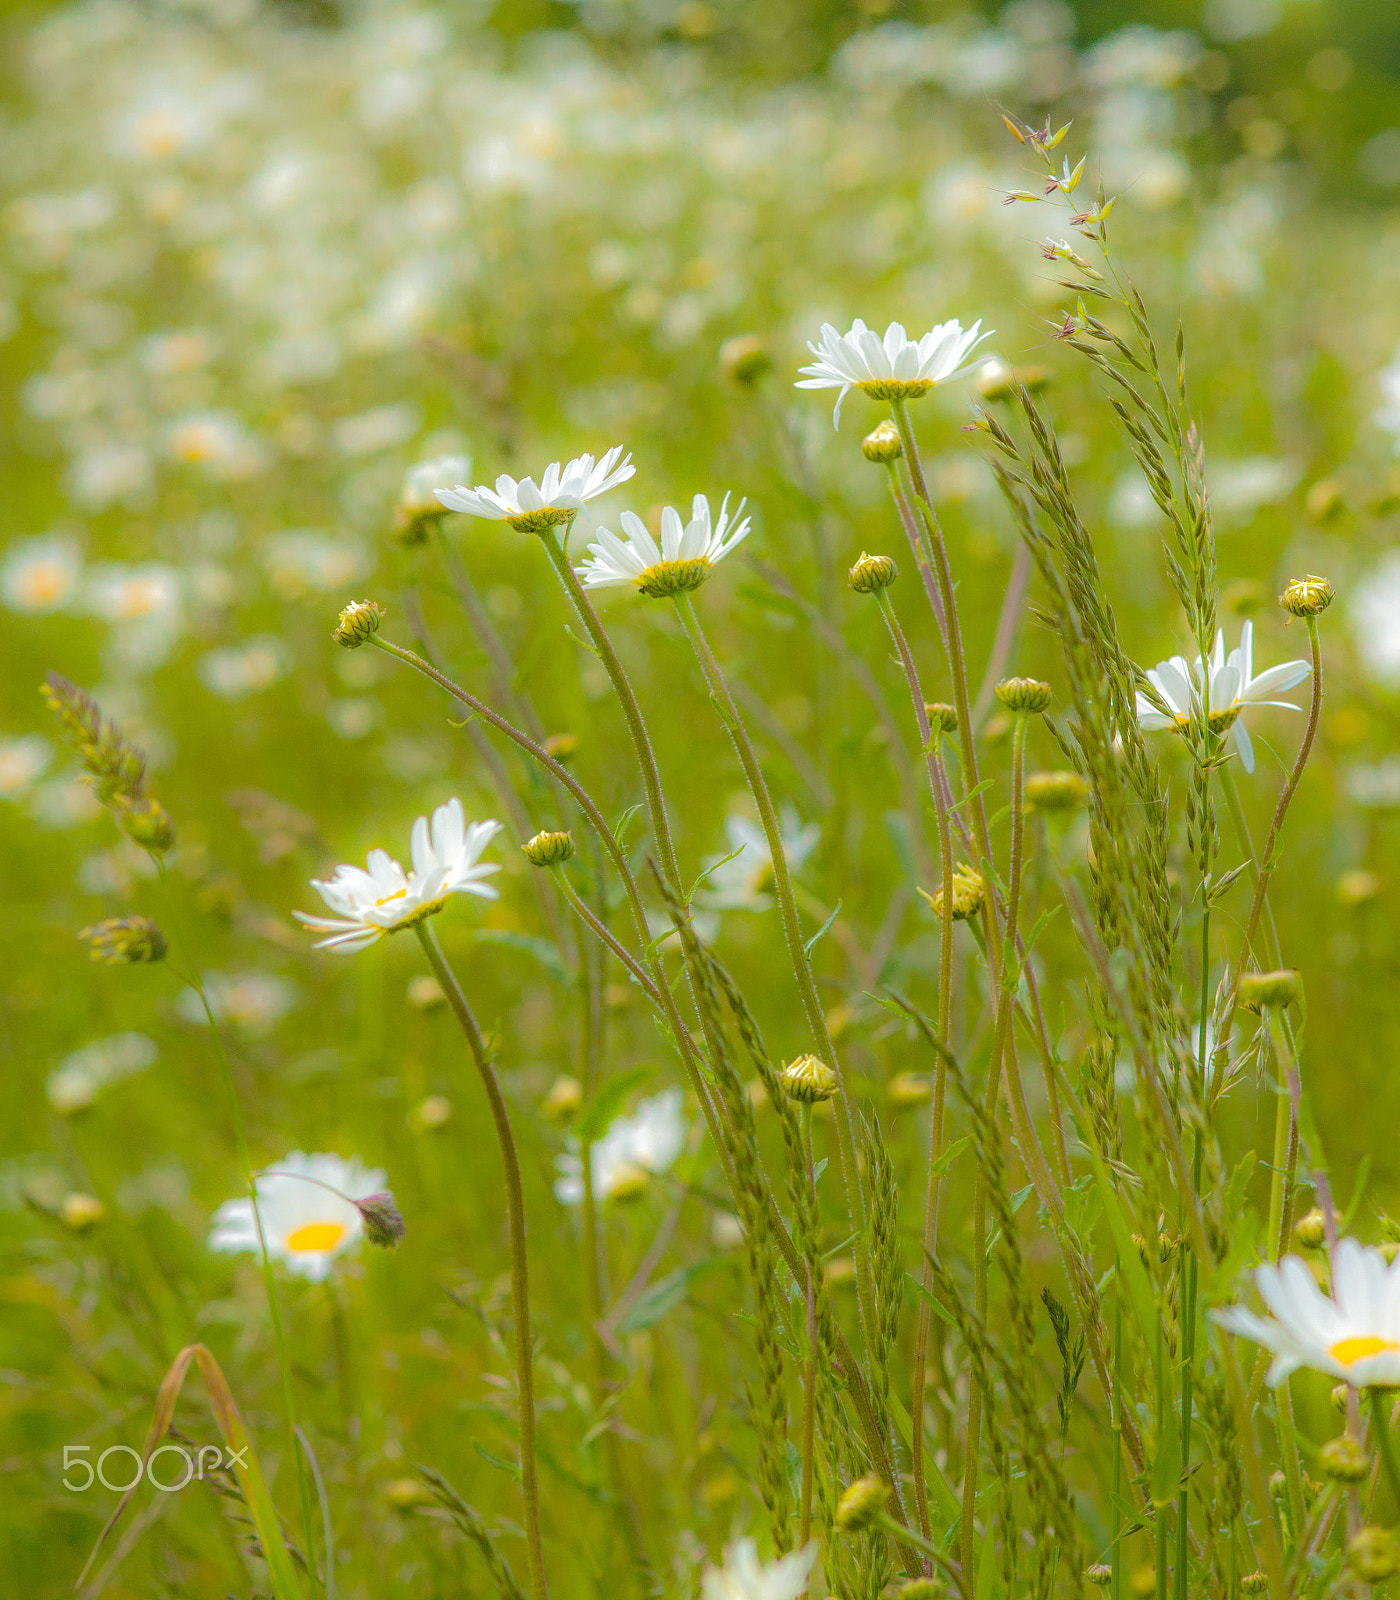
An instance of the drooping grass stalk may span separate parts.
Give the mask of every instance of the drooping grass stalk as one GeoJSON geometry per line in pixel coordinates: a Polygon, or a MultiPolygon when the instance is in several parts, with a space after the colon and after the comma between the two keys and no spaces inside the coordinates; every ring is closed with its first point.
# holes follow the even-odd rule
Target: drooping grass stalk
{"type": "Polygon", "coordinates": [[[793,971],[817,1053],[837,1078],[837,1091],[833,1097],[847,1210],[854,1233],[858,1297],[867,1349],[872,1353],[877,1347],[866,1222],[858,1175],[850,1106],[844,1080],[817,990],[802,932],[777,813],[742,717],[702,629],[690,595],[681,593],[676,600],[677,613],[710,690],[719,705],[759,814],[770,854],[775,887],[793,971]]]}
{"type": "Polygon", "coordinates": [[[427,959],[461,1027],[486,1094],[504,1170],[511,1255],[512,1301],[521,1452],[521,1480],[526,1530],[527,1558],[535,1600],[547,1600],[548,1592],[540,1530],[536,1452],[533,1353],[530,1324],[524,1200],[517,1151],[507,1109],[494,1072],[490,1050],[463,991],[428,921],[418,922],[415,929],[427,959]]]}
{"type": "Polygon", "coordinates": [[[151,852],[170,915],[170,932],[206,1019],[223,1083],[241,1172],[250,1202],[258,1241],[260,1262],[281,1379],[284,1407],[297,1480],[308,1567],[314,1573],[314,1547],[311,1496],[302,1450],[298,1441],[299,1426],[292,1376],[291,1357],[262,1219],[240,1102],[219,1025],[200,973],[184,934],[173,887],[164,859],[159,853],[151,852]]]}
{"type": "MultiPolygon", "coordinates": [[[[911,1471],[920,1526],[926,1539],[932,1537],[924,1468],[923,1426],[931,1323],[932,1277],[930,1259],[937,1246],[940,1187],[940,1159],[943,1147],[947,1065],[941,1053],[936,1063],[922,1237],[924,1294],[919,1309],[911,1398],[911,1471]]],[[[938,1030],[945,1051],[949,1045],[952,980],[953,868],[951,827],[941,762],[941,729],[936,737],[930,724],[913,657],[887,590],[878,590],[875,596],[902,664],[919,731],[937,816],[944,911],[941,932],[938,1030]]]]}
{"type": "Polygon", "coordinates": [[[661,786],[661,777],[642,712],[623,665],[568,559],[567,548],[568,524],[556,535],[551,528],[540,534],[543,547],[584,626],[616,692],[631,738],[643,781],[652,831],[667,879],[678,893],[683,888],[661,786]]]}

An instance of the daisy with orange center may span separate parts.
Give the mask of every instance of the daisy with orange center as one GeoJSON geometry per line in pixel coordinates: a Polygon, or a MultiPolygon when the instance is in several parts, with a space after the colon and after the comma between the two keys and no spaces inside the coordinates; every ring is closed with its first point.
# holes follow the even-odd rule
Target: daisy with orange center
{"type": "MultiPolygon", "coordinates": [[[[326,1279],[336,1257],[357,1246],[365,1230],[357,1203],[385,1191],[385,1172],[364,1167],[358,1158],[343,1159],[335,1154],[292,1152],[256,1180],[259,1212],[269,1258],[282,1261],[292,1273],[317,1283],[326,1279]]],[[[259,1252],[258,1231],[251,1200],[246,1197],[225,1201],[214,1215],[209,1247],[217,1252],[259,1252]]]]}
{"type": "Polygon", "coordinates": [[[1299,1367],[1310,1367],[1357,1388],[1400,1385],[1400,1261],[1389,1265],[1380,1251],[1347,1237],[1340,1242],[1334,1258],[1332,1295],[1323,1293],[1303,1259],[1288,1255],[1276,1266],[1269,1264],[1256,1269],[1255,1282],[1271,1316],[1264,1318],[1241,1306],[1213,1314],[1220,1326],[1264,1345],[1275,1355],[1267,1380],[1275,1387],[1299,1367]]]}

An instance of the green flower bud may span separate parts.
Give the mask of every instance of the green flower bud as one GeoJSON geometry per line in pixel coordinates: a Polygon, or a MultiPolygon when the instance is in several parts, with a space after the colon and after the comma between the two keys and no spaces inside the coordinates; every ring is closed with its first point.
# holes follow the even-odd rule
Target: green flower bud
{"type": "Polygon", "coordinates": [[[1347,1559],[1353,1573],[1364,1582],[1371,1584],[1382,1582],[1400,1569],[1400,1544],[1391,1530],[1375,1526],[1367,1526],[1360,1529],[1347,1545],[1347,1559]]]}
{"type": "Polygon", "coordinates": [[[1071,810],[1083,805],[1090,792],[1088,783],[1075,772],[1062,770],[1034,772],[1025,778],[1024,791],[1026,804],[1033,809],[1043,812],[1058,812],[1071,810]]]}
{"type": "Polygon", "coordinates": [[[1295,1236],[1300,1244],[1309,1249],[1318,1249],[1325,1240],[1325,1220],[1322,1211],[1318,1207],[1314,1207],[1298,1218],[1294,1225],[1295,1236]]]}
{"type": "Polygon", "coordinates": [[[860,1532],[872,1526],[888,1502],[890,1491],[878,1477],[867,1475],[852,1482],[842,1494],[835,1515],[836,1528],[845,1532],[860,1532]]]}
{"type": "Polygon", "coordinates": [[[164,960],[167,950],[166,939],[152,919],[136,916],[110,919],[82,928],[76,937],[88,943],[92,960],[110,965],[148,963],[164,960]]]}
{"type": "Polygon", "coordinates": [[[378,630],[385,614],[384,608],[375,600],[353,601],[341,611],[338,624],[333,634],[334,641],[348,649],[357,649],[378,630]]]}
{"type": "Polygon", "coordinates": [[[851,589],[858,593],[875,593],[885,589],[898,577],[898,569],[893,559],[887,556],[863,553],[849,571],[848,580],[851,589]]]}
{"type": "Polygon", "coordinates": [[[1334,592],[1329,582],[1324,578],[1311,575],[1304,579],[1291,581],[1280,598],[1279,603],[1292,617],[1299,618],[1319,615],[1330,605],[1334,597],[1334,592]]]}
{"type": "Polygon", "coordinates": [[[1008,710],[1019,713],[1041,713],[1047,709],[1051,700],[1051,689],[1049,685],[1041,681],[1023,677],[1015,677],[1003,681],[997,685],[995,691],[997,698],[1008,710]]]}
{"type": "Polygon", "coordinates": [[[940,1581],[926,1577],[920,1577],[907,1581],[896,1593],[896,1600],[943,1600],[948,1592],[940,1581]]]}
{"type": "Polygon", "coordinates": [[[1264,1592],[1268,1586],[1268,1578],[1264,1572],[1256,1570],[1241,1577],[1240,1582],[1241,1591],[1246,1594],[1256,1594],[1264,1592]]]}
{"type": "Polygon", "coordinates": [[[753,386],[771,370],[772,360],[760,338],[751,334],[732,338],[722,345],[719,352],[719,362],[722,373],[733,382],[748,387],[753,386]]]}
{"type": "Polygon", "coordinates": [[[902,442],[896,425],[888,419],[881,423],[863,439],[861,447],[863,454],[868,461],[878,464],[889,464],[899,459],[903,453],[902,442]]]}
{"type": "Polygon", "coordinates": [[[1358,1483],[1368,1477],[1370,1470],[1370,1460],[1362,1446],[1354,1439],[1346,1435],[1341,1435],[1326,1442],[1321,1448],[1318,1455],[1318,1465],[1324,1476],[1341,1483],[1350,1484],[1358,1483]]]}
{"type": "Polygon", "coordinates": [[[814,1055],[807,1054],[798,1057],[781,1069],[777,1075],[779,1082],[791,1098],[809,1104],[826,1101],[832,1098],[838,1086],[836,1074],[829,1066],[814,1055]]]}
{"type": "Polygon", "coordinates": [[[552,867],[571,859],[576,852],[570,833],[563,831],[540,831],[521,847],[531,865],[539,867],[552,867]]]}
{"type": "Polygon", "coordinates": [[[564,1123],[571,1121],[582,1107],[584,1097],[582,1084],[574,1076],[560,1075],[554,1081],[542,1104],[545,1115],[555,1122],[564,1123]]]}
{"type": "Polygon", "coordinates": [[[1293,970],[1284,969],[1266,972],[1246,973],[1240,980],[1238,989],[1239,1001],[1246,1009],[1257,1012],[1263,1008],[1275,1008],[1287,1005],[1297,998],[1299,987],[1299,974],[1293,970]]]}
{"type": "Polygon", "coordinates": [[[73,1192],[64,1197],[58,1209],[58,1218],[64,1227],[75,1233],[83,1233],[95,1226],[104,1215],[105,1208],[100,1200],[91,1195],[79,1192],[73,1192]]]}
{"type": "Polygon", "coordinates": [[[940,702],[924,702],[924,711],[929,721],[931,732],[935,734],[951,735],[957,731],[959,724],[958,713],[954,706],[940,702]]]}
{"type": "Polygon", "coordinates": [[[1105,1587],[1110,1584],[1112,1577],[1112,1569],[1110,1565],[1102,1563],[1097,1563],[1090,1566],[1084,1571],[1084,1578],[1089,1584],[1100,1587],[1105,1587]]]}
{"type": "MultiPolygon", "coordinates": [[[[955,868],[952,875],[953,902],[951,912],[953,920],[966,920],[972,917],[981,909],[985,896],[985,888],[981,875],[963,863],[955,868]]],[[[942,919],[945,913],[943,889],[941,885],[932,895],[920,888],[918,892],[926,899],[938,917],[942,919]]]]}

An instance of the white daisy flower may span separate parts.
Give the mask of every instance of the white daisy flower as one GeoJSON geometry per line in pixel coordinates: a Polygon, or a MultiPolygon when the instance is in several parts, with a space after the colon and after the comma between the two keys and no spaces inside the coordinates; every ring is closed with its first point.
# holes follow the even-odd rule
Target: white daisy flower
{"type": "Polygon", "coordinates": [[[547,466],[538,485],[531,477],[518,480],[504,474],[497,478],[494,490],[480,485],[473,489],[461,484],[436,491],[439,502],[448,509],[490,520],[504,520],[519,532],[540,532],[549,527],[571,523],[584,504],[634,476],[630,453],[624,457],[622,446],[615,446],[596,462],[588,453],[570,461],[562,469],[558,461],[547,466]]]}
{"type": "MultiPolygon", "coordinates": [[[[773,884],[772,857],[765,834],[759,826],[743,815],[730,815],[724,825],[730,848],[725,857],[709,857],[705,885],[696,896],[696,902],[714,910],[766,911],[773,903],[769,892],[773,884]]],[[[791,873],[799,872],[821,839],[820,825],[814,823],[803,825],[793,805],[785,802],[779,816],[785,861],[791,873]]]]}
{"type": "Polygon", "coordinates": [[[14,739],[0,740],[0,798],[15,800],[26,794],[49,766],[53,752],[47,741],[37,735],[26,735],[14,739]]]}
{"type": "Polygon", "coordinates": [[[1400,685],[1400,551],[1393,550],[1353,589],[1350,608],[1350,618],[1357,646],[1364,663],[1376,680],[1387,685],[1400,685]]]}
{"type": "Polygon", "coordinates": [[[21,542],[12,547],[0,568],[0,593],[9,609],[34,613],[49,613],[63,608],[77,594],[82,574],[82,561],[76,542],[67,538],[50,536],[21,542]]]}
{"type": "Polygon", "coordinates": [[[1167,708],[1162,711],[1142,690],[1137,692],[1136,707],[1139,724],[1145,731],[1180,730],[1188,726],[1194,713],[1199,716],[1203,686],[1208,688],[1209,729],[1218,735],[1231,731],[1245,771],[1252,774],[1255,764],[1253,745],[1241,715],[1247,706],[1270,705],[1299,710],[1293,703],[1265,698],[1271,693],[1293,687],[1311,674],[1311,664],[1304,660],[1288,661],[1254,675],[1252,652],[1252,621],[1244,622],[1240,645],[1226,657],[1223,630],[1219,631],[1208,664],[1198,656],[1192,665],[1181,655],[1159,663],[1145,675],[1167,708]]]}
{"type": "MultiPolygon", "coordinates": [[[[269,1258],[283,1261],[291,1272],[315,1282],[325,1281],[335,1258],[356,1245],[364,1232],[361,1214],[355,1203],[385,1191],[387,1178],[381,1169],[366,1169],[357,1158],[344,1159],[334,1154],[293,1151],[277,1164],[274,1170],[255,1179],[258,1207],[269,1258]]],[[[224,1201],[215,1213],[208,1243],[217,1252],[259,1252],[259,1238],[251,1200],[245,1197],[224,1201]]]]}
{"type": "MultiPolygon", "coordinates": [[[[634,1189],[649,1176],[666,1171],[683,1151],[688,1131],[683,1112],[683,1095],[680,1087],[674,1087],[640,1102],[630,1116],[616,1118],[602,1138],[591,1147],[594,1196],[602,1200],[634,1189]]],[[[581,1205],[584,1195],[582,1159],[575,1148],[555,1158],[560,1176],[554,1184],[555,1197],[564,1205],[581,1205]]]]}
{"type": "Polygon", "coordinates": [[[817,1552],[814,1544],[767,1562],[760,1561],[754,1539],[745,1538],[727,1548],[723,1567],[706,1570],[702,1582],[702,1600],[798,1600],[806,1591],[809,1575],[817,1552]]]}
{"type": "Polygon", "coordinates": [[[400,518],[406,520],[440,517],[445,514],[445,507],[438,497],[439,485],[463,481],[471,472],[471,458],[464,455],[445,455],[419,462],[409,468],[405,476],[398,503],[400,518]]]}
{"type": "Polygon", "coordinates": [[[683,523],[680,512],[668,505],[662,510],[659,546],[640,518],[632,511],[623,511],[619,519],[628,539],[624,540],[601,526],[589,547],[590,557],[576,571],[585,588],[633,585],[643,594],[664,598],[697,588],[706,580],[710,567],[737,546],[750,532],[750,518],[742,516],[745,502],[742,498],[730,516],[727,493],[713,522],[707,497],[700,493],[693,498],[690,521],[683,523]]]}
{"type": "Polygon", "coordinates": [[[1267,1381],[1275,1386],[1304,1365],[1358,1388],[1380,1385],[1400,1385],[1400,1260],[1388,1265],[1382,1253],[1349,1237],[1341,1240],[1334,1259],[1332,1296],[1322,1293],[1306,1263],[1295,1255],[1286,1256],[1279,1265],[1265,1264],[1255,1270],[1255,1282],[1272,1317],[1264,1318],[1241,1306],[1213,1313],[1214,1320],[1227,1329],[1261,1344],[1275,1353],[1267,1381]]]}
{"type": "Polygon", "coordinates": [[[305,927],[328,934],[314,946],[349,953],[368,947],[386,934],[413,925],[440,910],[454,892],[492,899],[497,892],[481,880],[500,869],[498,864],[479,862],[481,852],[502,826],[493,820],[466,824],[462,803],[455,797],[433,811],[431,819],[419,816],[411,832],[411,872],[406,874],[400,863],[381,848],[369,851],[365,869],[342,863],[331,880],[311,882],[337,917],[293,913],[305,927]]]}
{"type": "Polygon", "coordinates": [[[917,398],[961,373],[972,350],[994,331],[981,332],[980,320],[964,331],[957,319],[936,326],[917,341],[909,339],[902,324],[891,322],[882,340],[857,317],[848,333],[841,335],[831,324],[823,324],[820,343],[807,345],[817,361],[800,369],[803,375],[794,386],[805,388],[840,388],[832,420],[837,428],[845,395],[853,385],[872,398],[886,400],[917,398]]]}

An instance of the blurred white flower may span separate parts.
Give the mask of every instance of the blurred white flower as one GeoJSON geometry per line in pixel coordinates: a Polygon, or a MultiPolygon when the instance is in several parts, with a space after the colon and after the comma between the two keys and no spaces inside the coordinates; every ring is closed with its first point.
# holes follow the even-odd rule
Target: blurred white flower
{"type": "Polygon", "coordinates": [[[357,1245],[363,1233],[362,1217],[354,1201],[367,1199],[386,1189],[386,1174],[380,1169],[367,1169],[356,1156],[345,1160],[336,1154],[292,1151],[265,1174],[256,1177],[257,1219],[250,1198],[225,1200],[214,1214],[208,1245],[215,1252],[260,1252],[257,1220],[261,1221],[269,1258],[282,1261],[292,1273],[317,1283],[326,1280],[336,1257],[357,1245]]]}
{"type": "Polygon", "coordinates": [[[1388,365],[1377,374],[1377,381],[1383,397],[1383,403],[1373,414],[1374,423],[1394,436],[1397,451],[1400,451],[1400,345],[1388,365]]]}
{"type": "Polygon", "coordinates": [[[350,456],[369,454],[398,447],[412,437],[419,427],[419,413],[415,407],[405,402],[375,407],[356,415],[339,419],[332,429],[332,443],[339,453],[350,456]]]}
{"type": "Polygon", "coordinates": [[[0,568],[0,593],[9,609],[35,613],[47,613],[63,609],[78,593],[82,577],[82,558],[76,541],[67,537],[50,535],[17,543],[9,549],[0,568]]]}
{"type": "MultiPolygon", "coordinates": [[[[1391,550],[1373,571],[1353,587],[1349,609],[1351,627],[1358,650],[1370,674],[1379,682],[1400,687],[1400,551],[1391,550]]],[[[1400,404],[1400,383],[1398,379],[1396,400],[1400,404]]]]}
{"type": "Polygon", "coordinates": [[[1297,462],[1266,457],[1254,457],[1232,462],[1217,462],[1209,472],[1211,508],[1220,518],[1249,515],[1260,506],[1278,501],[1292,489],[1301,475],[1301,467],[1297,462]]]}
{"type": "Polygon", "coordinates": [[[46,1094],[52,1108],[63,1114],[70,1114],[91,1105],[103,1088],[148,1068],[157,1060],[159,1052],[154,1040],[140,1032],[123,1032],[97,1040],[69,1054],[46,1080],[46,1094]]]}
{"type": "MultiPolygon", "coordinates": [[[[726,818],[724,824],[730,847],[726,855],[706,858],[709,869],[695,898],[698,904],[715,911],[732,910],[766,911],[772,904],[772,857],[763,830],[746,816],[735,814],[726,818]]],[[[786,863],[791,873],[798,873],[819,842],[822,833],[817,823],[802,824],[795,808],[785,802],[780,811],[779,821],[786,863]]]]}
{"type": "Polygon", "coordinates": [[[92,613],[109,623],[113,630],[113,647],[120,663],[137,668],[154,667],[164,660],[183,631],[185,616],[179,575],[176,568],[156,562],[136,566],[104,565],[90,570],[87,587],[88,606],[92,613]]]}
{"type": "Polygon", "coordinates": [[[1354,803],[1363,808],[1381,810],[1400,809],[1400,754],[1376,763],[1353,766],[1345,773],[1344,782],[1347,793],[1354,803]]]}
{"type": "Polygon", "coordinates": [[[356,542],[335,538],[314,530],[292,530],[273,537],[262,551],[262,561],[274,589],[284,598],[295,599],[309,593],[345,589],[366,573],[368,561],[364,548],[356,542]]]}
{"type": "Polygon", "coordinates": [[[445,508],[438,498],[438,490],[451,483],[463,481],[471,472],[471,458],[464,455],[446,455],[419,462],[409,468],[405,476],[399,499],[399,510],[406,517],[442,516],[445,508]]]}
{"type": "MultiPolygon", "coordinates": [[[[204,977],[204,987],[216,1020],[240,1026],[255,1034],[266,1033],[298,1002],[297,988],[286,979],[267,973],[247,973],[230,976],[211,971],[204,977]]],[[[189,986],[177,998],[176,1007],[181,1019],[193,1025],[205,1025],[207,1020],[198,992],[189,986]]]]}
{"type": "Polygon", "coordinates": [[[1276,1266],[1268,1263],[1255,1269],[1255,1283],[1271,1315],[1265,1319],[1241,1305],[1211,1314],[1218,1325],[1270,1348],[1274,1356],[1267,1381],[1275,1387],[1300,1367],[1309,1367],[1356,1388],[1400,1385],[1400,1261],[1388,1264],[1381,1252],[1347,1236],[1339,1242],[1333,1265],[1333,1294],[1324,1294],[1304,1259],[1289,1254],[1276,1266]]]}
{"type": "Polygon", "coordinates": [[[840,389],[833,415],[834,426],[839,428],[840,410],[846,394],[853,385],[872,398],[885,400],[917,397],[966,370],[967,357],[993,330],[982,333],[980,320],[965,332],[956,319],[937,326],[916,341],[909,338],[901,324],[891,321],[882,340],[857,317],[848,333],[840,334],[832,324],[823,324],[820,344],[807,344],[817,361],[799,370],[803,375],[794,386],[814,389],[835,387],[840,389]]]}
{"type": "Polygon", "coordinates": [[[276,635],[261,635],[248,640],[241,645],[212,651],[200,659],[196,669],[201,680],[209,689],[227,699],[239,699],[272,686],[286,675],[290,664],[287,647],[276,635]]]}
{"type": "Polygon", "coordinates": [[[518,480],[504,474],[497,478],[494,490],[482,484],[473,489],[461,484],[436,491],[443,507],[489,520],[505,520],[517,531],[536,532],[572,521],[584,504],[631,478],[636,473],[629,454],[624,456],[622,446],[615,446],[597,461],[587,453],[561,467],[557,461],[547,466],[538,485],[531,477],[518,480]]]}
{"type": "Polygon", "coordinates": [[[754,1539],[746,1538],[737,1541],[726,1550],[723,1567],[707,1569],[702,1578],[702,1600],[798,1600],[807,1591],[808,1577],[817,1555],[815,1544],[767,1562],[760,1561],[754,1539]]]}
{"type": "Polygon", "coordinates": [[[712,564],[723,558],[749,534],[750,519],[741,515],[746,502],[741,499],[730,517],[727,493],[713,522],[707,496],[698,493],[693,500],[690,520],[683,524],[680,513],[668,504],[661,512],[660,547],[636,513],[623,510],[619,520],[628,537],[625,541],[606,528],[598,527],[596,540],[589,545],[590,557],[576,571],[585,588],[633,585],[644,594],[667,595],[700,586],[712,564]]]}
{"type": "Polygon", "coordinates": [[[37,735],[28,735],[0,741],[0,798],[15,800],[22,798],[47,768],[52,758],[52,749],[46,740],[37,735]]]}
{"type": "Polygon", "coordinates": [[[1241,716],[1247,706],[1268,705],[1298,710],[1295,704],[1266,698],[1271,693],[1293,687],[1312,673],[1309,661],[1291,660],[1254,675],[1252,655],[1252,621],[1243,623],[1240,645],[1226,657],[1223,630],[1219,630],[1208,665],[1198,656],[1193,665],[1180,655],[1159,663],[1145,674],[1168,709],[1160,711],[1143,691],[1137,693],[1136,709],[1140,726],[1147,732],[1185,728],[1201,708],[1203,687],[1206,691],[1210,729],[1217,734],[1231,731],[1245,771],[1254,772],[1254,748],[1241,716]]]}
{"type": "MultiPolygon", "coordinates": [[[[603,1136],[592,1147],[592,1174],[595,1197],[603,1200],[631,1185],[637,1174],[658,1174],[669,1169],[683,1151],[688,1130],[683,1113],[683,1091],[674,1086],[653,1097],[640,1101],[632,1115],[615,1119],[603,1136]]],[[[555,1165],[560,1174],[553,1187],[556,1198],[565,1205],[581,1205],[584,1194],[582,1159],[575,1149],[557,1156],[555,1165]]]]}
{"type": "Polygon", "coordinates": [[[128,503],[141,500],[150,487],[155,475],[150,451],[142,444],[130,441],[112,441],[83,447],[74,454],[65,473],[67,491],[80,506],[99,510],[116,502],[128,503]]]}
{"type": "Polygon", "coordinates": [[[465,893],[492,900],[498,892],[481,880],[500,869],[497,863],[481,863],[478,857],[502,826],[493,820],[467,824],[460,800],[455,797],[433,811],[431,819],[419,816],[411,832],[412,873],[406,874],[400,863],[380,848],[369,851],[365,869],[342,863],[331,880],[312,880],[312,885],[337,916],[330,918],[298,912],[293,914],[306,928],[327,934],[313,946],[351,953],[368,947],[386,934],[411,926],[441,910],[452,893],[465,893]]]}
{"type": "Polygon", "coordinates": [[[210,411],[187,414],[172,423],[166,437],[167,452],[175,460],[199,467],[215,480],[238,481],[254,475],[268,465],[267,454],[237,417],[228,412],[210,411]]]}

